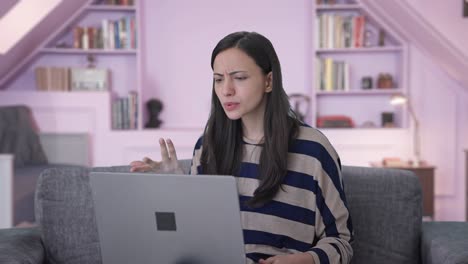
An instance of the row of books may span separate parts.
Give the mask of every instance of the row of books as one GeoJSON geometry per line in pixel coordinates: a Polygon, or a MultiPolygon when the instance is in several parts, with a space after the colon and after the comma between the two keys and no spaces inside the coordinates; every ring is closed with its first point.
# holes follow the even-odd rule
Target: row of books
{"type": "Polygon", "coordinates": [[[110,75],[108,69],[86,68],[55,67],[40,66],[35,68],[35,81],[37,90],[42,91],[105,91],[109,90],[109,85],[110,75]]]}
{"type": "Polygon", "coordinates": [[[347,0],[340,0],[342,1],[338,0],[339,1],[335,0],[316,0],[316,4],[320,5],[321,4],[329,5],[338,4],[350,4],[354,3],[354,2],[347,0]]]}
{"type": "Polygon", "coordinates": [[[128,6],[133,6],[134,4],[134,0],[99,0],[101,1],[96,1],[95,4],[115,5],[128,6]]]}
{"type": "Polygon", "coordinates": [[[321,91],[349,91],[350,87],[350,68],[349,64],[343,61],[334,60],[330,58],[316,58],[316,64],[317,76],[319,76],[316,81],[316,87],[321,91]]]}
{"type": "Polygon", "coordinates": [[[361,15],[357,16],[331,14],[325,13],[317,16],[316,19],[316,46],[320,48],[332,49],[335,48],[349,48],[364,47],[365,17],[361,15]]]}
{"type": "Polygon", "coordinates": [[[102,20],[101,27],[75,27],[73,31],[73,47],[79,49],[136,49],[137,45],[136,20],[134,16],[129,17],[122,17],[121,19],[114,21],[106,19],[102,20]]]}
{"type": "Polygon", "coordinates": [[[124,130],[137,129],[138,119],[138,93],[134,91],[130,91],[127,97],[119,97],[114,99],[112,103],[112,129],[117,130],[124,130]]]}

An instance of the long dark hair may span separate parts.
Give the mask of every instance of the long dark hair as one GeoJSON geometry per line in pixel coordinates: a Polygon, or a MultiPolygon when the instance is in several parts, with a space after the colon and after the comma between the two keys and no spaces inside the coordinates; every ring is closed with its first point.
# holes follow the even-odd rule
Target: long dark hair
{"type": "MultiPolygon", "coordinates": [[[[299,122],[295,113],[291,110],[288,97],[283,88],[280,63],[272,44],[266,37],[254,32],[236,32],[226,36],[217,44],[212,53],[211,60],[212,70],[216,56],[221,52],[230,48],[238,48],[250,56],[261,69],[264,74],[272,73],[272,91],[266,94],[266,104],[264,118],[264,142],[259,164],[259,187],[254,191],[254,196],[247,204],[252,207],[259,207],[270,201],[277,193],[287,173],[287,159],[289,143],[298,136],[299,122]]],[[[215,92],[213,81],[213,86],[210,116],[204,131],[201,159],[201,163],[204,174],[237,175],[242,157],[242,129],[241,120],[231,120],[227,117],[215,92]]]]}

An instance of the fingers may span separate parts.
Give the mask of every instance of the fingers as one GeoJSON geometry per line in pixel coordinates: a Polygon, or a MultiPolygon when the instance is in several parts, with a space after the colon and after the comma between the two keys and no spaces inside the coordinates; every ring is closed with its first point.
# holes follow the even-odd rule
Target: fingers
{"type": "Polygon", "coordinates": [[[130,166],[133,166],[131,167],[136,166],[142,166],[146,164],[142,161],[132,161],[130,164],[130,166]]]}
{"type": "Polygon", "coordinates": [[[176,161],[177,161],[177,157],[175,148],[173,143],[171,139],[167,139],[165,140],[162,138],[160,138],[159,141],[161,152],[162,162],[171,160],[176,161]]]}
{"type": "Polygon", "coordinates": [[[177,161],[177,157],[175,148],[173,143],[171,139],[167,139],[166,141],[168,148],[169,156],[173,161],[177,161]]]}
{"type": "Polygon", "coordinates": [[[134,161],[130,163],[131,168],[130,169],[131,172],[146,172],[151,170],[156,171],[160,169],[167,170],[167,171],[181,169],[178,166],[177,156],[175,148],[172,140],[160,138],[159,141],[162,160],[161,162],[154,161],[147,157],[143,158],[142,161],[134,161]]]}
{"type": "Polygon", "coordinates": [[[168,161],[170,160],[168,150],[166,143],[166,141],[162,138],[160,138],[159,141],[161,154],[162,160],[163,162],[168,161]]]}
{"type": "Polygon", "coordinates": [[[138,166],[133,166],[130,168],[130,172],[147,172],[153,169],[152,168],[152,167],[146,164],[138,166]]]}
{"type": "Polygon", "coordinates": [[[130,163],[131,168],[130,169],[131,172],[146,172],[152,170],[157,169],[158,165],[158,162],[155,162],[150,159],[151,158],[146,157],[142,159],[144,160],[142,161],[134,161],[130,163]]]}
{"type": "Polygon", "coordinates": [[[144,157],[142,161],[144,161],[142,162],[148,165],[153,166],[157,164],[158,163],[154,161],[147,157],[144,157]]]}

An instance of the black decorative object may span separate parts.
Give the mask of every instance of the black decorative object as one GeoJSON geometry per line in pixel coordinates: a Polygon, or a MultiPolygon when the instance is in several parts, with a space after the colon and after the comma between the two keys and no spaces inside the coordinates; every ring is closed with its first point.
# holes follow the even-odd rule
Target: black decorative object
{"type": "Polygon", "coordinates": [[[95,68],[96,62],[96,58],[93,54],[89,54],[87,55],[87,59],[88,65],[87,63],[87,68],[91,68],[89,69],[95,68]]]}
{"type": "Polygon", "coordinates": [[[361,88],[364,89],[371,89],[373,88],[373,84],[372,77],[366,76],[361,79],[361,88]]]}
{"type": "Polygon", "coordinates": [[[382,123],[382,127],[388,128],[395,127],[394,120],[394,116],[393,112],[383,112],[381,113],[382,123]]]}
{"type": "Polygon", "coordinates": [[[380,29],[382,30],[379,30],[378,42],[378,46],[385,46],[385,35],[386,35],[384,30],[380,29]]]}
{"type": "Polygon", "coordinates": [[[149,114],[149,121],[146,123],[145,128],[159,128],[163,121],[159,120],[159,115],[160,113],[163,109],[163,104],[160,100],[156,99],[150,99],[146,104],[147,109],[149,114]]]}

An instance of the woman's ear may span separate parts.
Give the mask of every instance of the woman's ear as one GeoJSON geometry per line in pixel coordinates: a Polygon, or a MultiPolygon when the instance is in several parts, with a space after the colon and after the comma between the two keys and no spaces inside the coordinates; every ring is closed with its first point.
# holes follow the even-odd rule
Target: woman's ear
{"type": "Polygon", "coordinates": [[[266,76],[266,81],[265,92],[268,93],[272,91],[272,72],[269,72],[266,76]]]}

